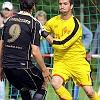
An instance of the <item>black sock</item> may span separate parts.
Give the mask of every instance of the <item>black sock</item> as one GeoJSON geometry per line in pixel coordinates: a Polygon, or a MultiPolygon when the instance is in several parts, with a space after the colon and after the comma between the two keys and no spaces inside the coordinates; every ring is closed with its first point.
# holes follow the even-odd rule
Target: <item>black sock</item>
{"type": "Polygon", "coordinates": [[[21,94],[22,100],[32,100],[30,91],[28,90],[26,91],[21,91],[21,94]]]}
{"type": "Polygon", "coordinates": [[[34,95],[32,100],[45,100],[46,95],[47,91],[44,89],[39,89],[39,91],[38,89],[34,95]]]}

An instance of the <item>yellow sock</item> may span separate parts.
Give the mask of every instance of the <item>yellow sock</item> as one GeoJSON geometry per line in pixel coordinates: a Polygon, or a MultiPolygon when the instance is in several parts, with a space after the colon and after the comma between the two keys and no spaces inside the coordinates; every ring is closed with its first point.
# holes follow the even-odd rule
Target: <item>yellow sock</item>
{"type": "Polygon", "coordinates": [[[94,97],[92,98],[88,98],[91,100],[100,100],[100,99],[97,93],[95,91],[94,97]]]}
{"type": "Polygon", "coordinates": [[[72,98],[69,92],[66,90],[64,86],[61,86],[59,89],[55,90],[57,94],[61,99],[62,100],[72,100],[72,98]]]}

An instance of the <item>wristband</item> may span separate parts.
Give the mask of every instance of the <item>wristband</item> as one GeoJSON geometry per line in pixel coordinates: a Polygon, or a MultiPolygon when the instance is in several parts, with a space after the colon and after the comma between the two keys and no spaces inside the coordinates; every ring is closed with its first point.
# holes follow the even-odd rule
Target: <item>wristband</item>
{"type": "Polygon", "coordinates": [[[41,37],[42,36],[45,38],[49,35],[46,31],[42,31],[41,33],[41,37]]]}

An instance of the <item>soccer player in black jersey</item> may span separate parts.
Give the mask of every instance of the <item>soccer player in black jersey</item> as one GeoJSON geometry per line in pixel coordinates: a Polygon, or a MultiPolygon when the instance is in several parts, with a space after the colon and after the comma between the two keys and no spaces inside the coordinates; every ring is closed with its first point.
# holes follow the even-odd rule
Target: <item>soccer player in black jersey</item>
{"type": "Polygon", "coordinates": [[[0,68],[1,70],[0,75],[0,79],[2,80],[4,76],[3,71],[4,69],[4,72],[9,82],[15,87],[20,90],[21,90],[21,96],[23,100],[40,100],[44,100],[46,95],[46,90],[44,86],[45,83],[50,81],[50,75],[49,71],[46,67],[43,61],[42,56],[39,49],[40,41],[40,33],[39,35],[41,28],[40,29],[40,24],[33,16],[32,18],[32,14],[35,8],[36,4],[36,0],[18,0],[20,1],[20,5],[21,11],[15,16],[10,17],[5,24],[3,31],[0,37],[0,68]],[[33,55],[35,60],[41,68],[42,72],[36,67],[32,64],[31,58],[31,54],[33,55]],[[34,93],[33,99],[31,97],[29,89],[30,90],[36,90],[35,95],[34,93]]]}

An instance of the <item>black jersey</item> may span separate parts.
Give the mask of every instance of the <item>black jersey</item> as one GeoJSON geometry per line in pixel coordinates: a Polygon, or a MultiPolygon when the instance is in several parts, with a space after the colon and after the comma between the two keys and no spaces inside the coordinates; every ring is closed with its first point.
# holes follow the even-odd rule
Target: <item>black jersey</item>
{"type": "Polygon", "coordinates": [[[16,14],[16,16],[11,17],[6,23],[3,30],[3,34],[1,38],[3,38],[4,42],[3,59],[3,66],[5,66],[9,68],[27,68],[32,67],[31,56],[31,44],[33,44],[37,46],[41,45],[40,44],[40,33],[39,35],[40,29],[40,24],[39,22],[35,20],[36,19],[29,14],[30,13],[21,12],[18,14],[16,14]]]}

